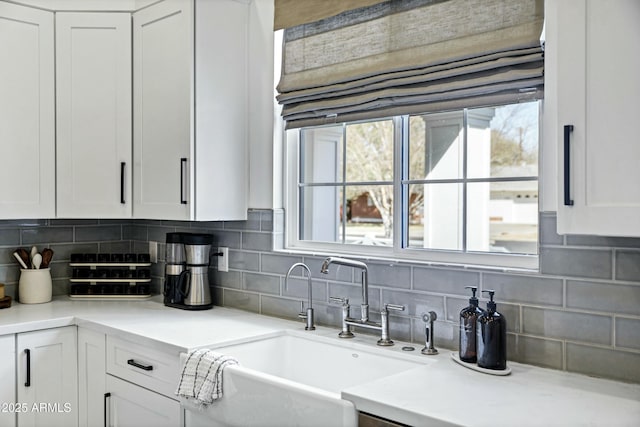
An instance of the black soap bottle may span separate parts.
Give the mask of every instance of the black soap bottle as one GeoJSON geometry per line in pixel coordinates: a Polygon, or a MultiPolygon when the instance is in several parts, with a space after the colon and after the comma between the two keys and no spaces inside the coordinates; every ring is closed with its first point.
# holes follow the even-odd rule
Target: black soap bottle
{"type": "Polygon", "coordinates": [[[460,315],[459,354],[460,360],[465,362],[476,363],[477,361],[476,330],[478,317],[485,311],[478,307],[478,299],[476,296],[477,287],[471,286],[466,286],[465,289],[471,289],[472,295],[469,301],[469,306],[461,310],[460,315]]]}
{"type": "Polygon", "coordinates": [[[477,327],[477,363],[479,367],[494,370],[502,370],[506,369],[506,361],[507,357],[506,344],[506,320],[503,315],[496,311],[496,305],[493,299],[495,292],[492,290],[484,290],[483,293],[488,293],[490,299],[487,305],[487,310],[478,316],[477,327]]]}

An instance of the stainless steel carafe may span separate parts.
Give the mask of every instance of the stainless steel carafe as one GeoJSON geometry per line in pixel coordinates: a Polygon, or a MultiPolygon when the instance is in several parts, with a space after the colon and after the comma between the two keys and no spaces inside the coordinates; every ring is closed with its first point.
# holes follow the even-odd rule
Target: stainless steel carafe
{"type": "Polygon", "coordinates": [[[211,245],[213,242],[213,236],[209,234],[203,234],[185,233],[183,238],[186,260],[186,269],[184,274],[186,277],[185,294],[183,304],[185,308],[194,310],[203,309],[208,309],[213,307],[210,289],[208,275],[211,245]]]}

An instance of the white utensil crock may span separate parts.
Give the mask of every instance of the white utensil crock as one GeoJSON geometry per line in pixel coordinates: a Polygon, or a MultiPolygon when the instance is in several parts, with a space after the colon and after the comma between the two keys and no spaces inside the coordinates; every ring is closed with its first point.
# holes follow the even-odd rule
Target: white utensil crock
{"type": "Polygon", "coordinates": [[[49,267],[44,269],[21,269],[21,275],[19,281],[19,287],[18,292],[19,302],[25,304],[30,304],[45,303],[51,301],[52,297],[52,281],[49,267]]]}

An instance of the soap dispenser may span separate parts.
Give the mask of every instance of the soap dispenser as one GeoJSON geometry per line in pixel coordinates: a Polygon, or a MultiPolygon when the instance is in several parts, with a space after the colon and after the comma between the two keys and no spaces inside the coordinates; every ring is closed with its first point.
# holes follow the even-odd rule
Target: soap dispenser
{"type": "Polygon", "coordinates": [[[477,327],[477,363],[479,367],[487,369],[498,370],[506,370],[506,364],[507,354],[506,345],[506,320],[502,314],[496,311],[496,304],[493,299],[495,292],[494,290],[484,290],[481,292],[489,294],[489,300],[487,304],[487,310],[478,316],[477,327]]]}
{"type": "Polygon", "coordinates": [[[471,289],[472,295],[469,301],[469,306],[461,310],[460,315],[459,354],[460,360],[471,363],[476,363],[477,361],[476,329],[478,317],[485,311],[478,307],[478,299],[476,296],[477,287],[473,286],[466,286],[465,289],[471,289]]]}

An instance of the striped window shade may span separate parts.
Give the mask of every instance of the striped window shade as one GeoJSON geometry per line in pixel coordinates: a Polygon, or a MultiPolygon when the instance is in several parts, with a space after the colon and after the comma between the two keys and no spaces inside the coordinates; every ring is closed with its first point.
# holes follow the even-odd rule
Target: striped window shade
{"type": "Polygon", "coordinates": [[[317,21],[286,28],[284,35],[282,76],[278,86],[278,101],[283,107],[282,114],[288,129],[332,123],[386,117],[403,114],[423,113],[522,101],[543,98],[543,52],[540,39],[544,21],[544,0],[391,0],[348,11],[317,21]]]}

